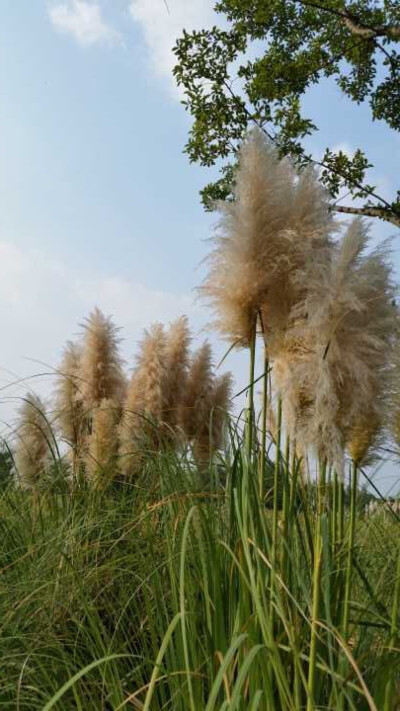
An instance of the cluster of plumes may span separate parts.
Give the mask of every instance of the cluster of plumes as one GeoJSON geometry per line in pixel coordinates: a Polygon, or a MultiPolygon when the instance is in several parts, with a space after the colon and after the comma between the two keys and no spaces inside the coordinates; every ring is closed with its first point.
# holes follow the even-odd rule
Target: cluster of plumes
{"type": "Polygon", "coordinates": [[[253,130],[245,140],[240,153],[233,202],[220,202],[216,206],[222,216],[214,238],[214,248],[209,258],[210,270],[201,290],[217,314],[216,326],[233,344],[248,346],[257,328],[262,330],[270,361],[273,366],[273,381],[283,398],[286,427],[301,450],[313,449],[315,454],[340,468],[345,447],[358,463],[364,462],[380,437],[384,423],[384,406],[387,401],[392,354],[393,337],[397,321],[393,286],[385,248],[366,254],[368,236],[365,224],[359,219],[354,220],[339,241],[335,234],[340,228],[333,218],[326,195],[313,169],[307,169],[299,175],[288,160],[280,160],[273,146],[259,130],[253,130]]]}
{"type": "Polygon", "coordinates": [[[209,461],[211,453],[219,449],[223,444],[224,420],[229,409],[231,385],[231,374],[216,377],[213,369],[211,347],[207,342],[191,355],[190,350],[190,334],[187,319],[183,316],[165,331],[161,324],[156,324],[146,332],[141,343],[136,366],[130,381],[120,427],[120,470],[127,475],[134,475],[140,467],[146,451],[152,451],[171,444],[179,447],[190,445],[198,462],[202,466],[209,461]]]}
{"type": "Polygon", "coordinates": [[[147,455],[171,447],[182,452],[189,447],[202,467],[223,444],[225,418],[230,406],[231,378],[229,374],[216,377],[212,363],[211,346],[207,343],[191,355],[190,348],[191,340],[187,318],[182,316],[166,330],[161,324],[155,324],[144,334],[136,360],[136,366],[130,378],[126,378],[119,350],[118,328],[96,308],[84,324],[82,338],[77,342],[67,342],[59,369],[51,424],[47,422],[43,402],[28,396],[21,409],[16,460],[16,468],[27,487],[35,488],[46,470],[52,438],[52,425],[59,428],[63,442],[67,444],[70,467],[75,477],[83,476],[96,487],[105,486],[118,475],[133,476],[138,474],[147,455]]]}

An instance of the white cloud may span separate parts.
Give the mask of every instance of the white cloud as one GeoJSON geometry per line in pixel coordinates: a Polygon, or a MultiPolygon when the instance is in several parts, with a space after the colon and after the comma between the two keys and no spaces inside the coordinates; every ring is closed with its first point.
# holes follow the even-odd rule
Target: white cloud
{"type": "Polygon", "coordinates": [[[90,273],[84,268],[69,268],[58,262],[50,260],[40,253],[23,251],[9,242],[0,241],[0,331],[2,338],[0,353],[0,424],[12,422],[17,400],[30,388],[45,396],[53,390],[54,378],[52,371],[58,364],[62,347],[66,340],[75,337],[80,331],[79,325],[96,304],[106,315],[112,315],[115,323],[121,327],[121,350],[129,368],[133,365],[137,344],[143,329],[156,321],[167,323],[185,313],[189,316],[192,327],[196,332],[202,327],[205,319],[191,294],[157,291],[128,279],[109,274],[90,273]]]}
{"type": "Polygon", "coordinates": [[[334,145],[332,149],[331,149],[333,153],[339,153],[339,152],[343,153],[346,157],[351,158],[353,158],[356,149],[351,146],[348,142],[344,142],[334,145]]]}
{"type": "Polygon", "coordinates": [[[49,14],[51,22],[54,28],[61,33],[71,35],[83,46],[89,46],[98,43],[114,44],[120,39],[119,34],[104,21],[99,3],[86,0],[66,0],[63,2],[59,2],[49,8],[49,14]]]}
{"type": "Polygon", "coordinates": [[[158,76],[168,79],[171,86],[175,86],[172,70],[176,62],[172,49],[184,28],[188,30],[199,29],[215,24],[216,19],[213,10],[213,0],[167,0],[167,4],[162,0],[131,0],[129,11],[132,18],[140,26],[148,52],[151,65],[158,76]]]}
{"type": "MultiPolygon", "coordinates": [[[[25,251],[7,241],[0,241],[0,331],[2,338],[0,353],[0,436],[9,436],[21,398],[30,389],[47,399],[54,390],[55,370],[60,360],[61,351],[66,340],[75,338],[81,331],[80,325],[96,304],[106,315],[112,315],[115,324],[121,327],[121,351],[128,371],[134,364],[134,358],[143,330],[156,321],[166,324],[184,314],[188,315],[193,336],[193,349],[206,338],[210,339],[213,347],[215,364],[219,363],[229,346],[204,328],[210,320],[210,311],[201,308],[193,294],[155,290],[129,279],[112,274],[91,272],[85,267],[69,267],[36,251],[25,251]]],[[[235,376],[237,392],[247,384],[246,353],[232,351],[221,367],[221,373],[231,369],[235,376]]],[[[243,404],[243,397],[235,401],[239,410],[243,404]]]]}

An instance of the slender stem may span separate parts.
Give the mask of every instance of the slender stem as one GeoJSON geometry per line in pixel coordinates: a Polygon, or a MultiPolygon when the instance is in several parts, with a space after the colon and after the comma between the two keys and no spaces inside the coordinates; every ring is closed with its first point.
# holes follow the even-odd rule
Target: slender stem
{"type": "Polygon", "coordinates": [[[292,449],[291,473],[290,490],[290,511],[293,512],[295,504],[297,491],[297,484],[300,464],[297,460],[296,453],[296,443],[294,442],[292,449]]]}
{"type": "Polygon", "coordinates": [[[357,464],[353,461],[352,472],[351,491],[350,512],[349,531],[347,555],[346,577],[342,628],[343,638],[347,641],[348,634],[350,601],[353,564],[353,552],[355,536],[356,508],[357,486],[357,475],[358,473],[357,464]]]}
{"type": "Polygon", "coordinates": [[[280,466],[281,431],[282,423],[282,401],[280,396],[278,402],[277,425],[276,447],[276,451],[274,473],[273,496],[273,516],[272,539],[272,555],[271,578],[271,593],[270,602],[271,624],[273,624],[273,608],[274,584],[277,562],[277,543],[278,521],[278,510],[279,502],[278,493],[280,466]]]}
{"type": "Polygon", "coordinates": [[[338,542],[341,547],[343,543],[344,533],[344,484],[343,479],[340,479],[338,486],[339,486],[338,493],[338,542]]]}
{"type": "Polygon", "coordinates": [[[280,396],[278,401],[277,424],[276,451],[275,461],[274,474],[273,505],[273,529],[272,534],[273,556],[273,560],[276,561],[276,548],[278,524],[278,515],[279,499],[278,495],[280,467],[281,432],[282,422],[282,401],[280,396]]]}
{"type": "MultiPolygon", "coordinates": [[[[350,491],[350,503],[349,526],[349,530],[347,542],[347,560],[345,574],[345,584],[342,623],[342,634],[346,643],[348,641],[349,629],[350,600],[351,596],[354,548],[355,534],[356,512],[357,486],[357,482],[358,470],[356,462],[353,461],[352,465],[350,491]]],[[[347,663],[346,658],[342,656],[339,665],[339,674],[343,679],[346,673],[347,663]]],[[[344,692],[340,694],[338,706],[338,711],[343,711],[345,706],[345,699],[344,692]]]]}
{"type": "Polygon", "coordinates": [[[288,435],[286,439],[285,459],[285,463],[282,470],[283,480],[283,501],[282,508],[283,512],[282,531],[283,546],[282,549],[282,576],[285,581],[287,578],[286,574],[287,560],[287,547],[290,540],[288,536],[289,530],[290,504],[289,472],[290,467],[289,463],[290,459],[290,438],[288,435]]]}
{"type": "Polygon", "coordinates": [[[325,490],[326,480],[326,461],[320,466],[318,488],[318,502],[315,532],[314,555],[313,581],[312,600],[312,614],[309,663],[307,711],[312,711],[315,707],[315,695],[317,662],[318,624],[320,608],[321,586],[321,579],[323,552],[323,546],[322,525],[326,507],[325,498],[326,494],[325,490]]]}
{"type": "Polygon", "coordinates": [[[265,466],[266,450],[267,417],[268,399],[268,358],[266,345],[264,345],[264,369],[263,392],[262,418],[261,429],[261,453],[260,458],[259,481],[259,491],[260,501],[263,501],[264,489],[265,466]]]}
{"type": "Polygon", "coordinates": [[[336,468],[333,473],[332,496],[332,540],[333,554],[336,559],[337,546],[338,528],[338,478],[336,468]]]}
{"type": "MultiPolygon", "coordinates": [[[[391,627],[389,647],[392,650],[397,643],[398,639],[397,628],[398,630],[398,621],[400,602],[400,553],[398,554],[396,576],[391,619],[391,627]]],[[[384,711],[391,711],[393,698],[395,665],[389,663],[389,667],[391,670],[391,674],[386,686],[385,693],[384,711]]]]}
{"type": "Polygon", "coordinates": [[[255,363],[256,339],[256,325],[255,323],[250,343],[250,379],[248,395],[248,408],[246,428],[246,441],[248,460],[249,464],[252,457],[253,448],[254,426],[254,385],[255,363]]]}
{"type": "MultiPolygon", "coordinates": [[[[291,468],[290,490],[289,509],[287,533],[287,540],[288,542],[292,541],[293,522],[296,521],[297,513],[295,509],[296,505],[299,469],[300,465],[296,457],[296,444],[294,443],[292,447],[291,468]]],[[[289,559],[288,570],[288,584],[290,590],[291,588],[292,572],[291,559],[289,559]]]]}

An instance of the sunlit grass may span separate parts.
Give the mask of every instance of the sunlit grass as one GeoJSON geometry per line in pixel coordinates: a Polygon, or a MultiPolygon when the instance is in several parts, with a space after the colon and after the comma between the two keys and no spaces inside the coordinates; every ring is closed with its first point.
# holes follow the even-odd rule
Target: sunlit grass
{"type": "Polygon", "coordinates": [[[398,702],[398,658],[397,654],[399,587],[396,570],[399,550],[398,522],[392,517],[380,513],[368,518],[357,508],[347,623],[343,624],[350,517],[346,506],[342,532],[334,499],[334,478],[329,476],[316,505],[314,485],[304,486],[298,474],[297,460],[282,450],[279,457],[279,474],[289,494],[286,509],[276,496],[275,512],[259,499],[259,468],[234,440],[224,456],[210,471],[210,486],[201,488],[192,462],[167,452],[148,457],[140,477],[132,484],[115,482],[103,492],[80,484],[44,492],[33,501],[31,493],[14,488],[5,489],[0,502],[1,541],[0,558],[1,649],[0,707],[7,709],[138,709],[270,711],[303,709],[396,709],[398,702]]]}

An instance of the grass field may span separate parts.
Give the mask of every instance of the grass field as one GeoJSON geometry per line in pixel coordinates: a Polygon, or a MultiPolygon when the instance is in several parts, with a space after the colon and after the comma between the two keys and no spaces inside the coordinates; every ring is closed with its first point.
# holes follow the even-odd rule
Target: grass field
{"type": "Polygon", "coordinates": [[[225,456],[207,475],[196,472],[191,462],[167,453],[149,456],[135,484],[114,483],[102,493],[80,482],[70,488],[64,483],[60,465],[51,488],[39,495],[9,486],[1,495],[0,620],[1,629],[0,708],[23,711],[125,709],[186,711],[215,710],[375,709],[388,711],[400,708],[398,637],[399,577],[395,575],[400,551],[399,523],[390,512],[367,517],[357,506],[353,511],[343,504],[343,486],[327,473],[318,490],[302,483],[299,466],[286,450],[275,462],[275,479],[280,481],[282,495],[267,507],[259,499],[257,462],[248,458],[234,441],[225,456]],[[352,516],[356,535],[351,542],[352,516]]]}

